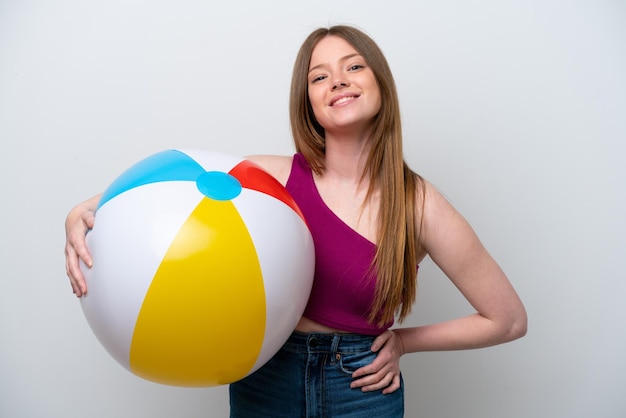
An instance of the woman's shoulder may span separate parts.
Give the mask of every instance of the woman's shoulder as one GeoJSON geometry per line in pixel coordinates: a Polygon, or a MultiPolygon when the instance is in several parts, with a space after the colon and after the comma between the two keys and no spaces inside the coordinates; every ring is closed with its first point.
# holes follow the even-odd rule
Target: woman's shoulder
{"type": "Polygon", "coordinates": [[[293,158],[293,156],[277,155],[252,155],[250,156],[246,156],[247,159],[259,165],[277,179],[281,184],[285,185],[290,175],[293,158]]]}
{"type": "Polygon", "coordinates": [[[424,201],[423,209],[425,215],[435,215],[441,210],[445,208],[450,207],[451,209],[451,205],[447,197],[434,185],[429,181],[425,179],[422,179],[423,194],[422,194],[424,201]]]}
{"type": "Polygon", "coordinates": [[[460,215],[449,201],[448,197],[429,181],[421,177],[417,185],[416,183],[415,207],[416,215],[421,221],[421,226],[426,230],[440,224],[441,222],[445,223],[460,215]]]}
{"type": "Polygon", "coordinates": [[[471,227],[461,213],[455,208],[446,195],[430,182],[424,181],[425,185],[424,202],[422,208],[422,240],[424,245],[430,253],[437,245],[443,249],[452,245],[452,241],[459,242],[473,242],[475,235],[471,227]]]}

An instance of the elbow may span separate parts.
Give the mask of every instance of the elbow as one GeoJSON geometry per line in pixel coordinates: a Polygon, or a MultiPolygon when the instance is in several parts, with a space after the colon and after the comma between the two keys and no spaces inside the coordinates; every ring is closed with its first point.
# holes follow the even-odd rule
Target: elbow
{"type": "Polygon", "coordinates": [[[523,308],[522,311],[516,315],[514,317],[507,328],[505,335],[505,342],[509,342],[526,336],[528,323],[527,314],[523,308]]]}
{"type": "Polygon", "coordinates": [[[527,321],[525,320],[522,322],[517,323],[511,328],[510,335],[510,340],[508,341],[512,341],[521,338],[525,336],[527,332],[527,321]]]}

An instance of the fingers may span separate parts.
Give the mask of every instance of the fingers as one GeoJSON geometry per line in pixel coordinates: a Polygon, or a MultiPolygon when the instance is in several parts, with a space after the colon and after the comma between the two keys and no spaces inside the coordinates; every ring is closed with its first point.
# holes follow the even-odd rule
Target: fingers
{"type": "Polygon", "coordinates": [[[79,219],[74,223],[66,224],[66,244],[65,248],[66,266],[66,273],[69,278],[73,292],[77,297],[81,297],[87,293],[87,287],[85,279],[80,268],[81,259],[88,267],[92,267],[92,259],[87,247],[85,238],[88,230],[93,227],[94,220],[94,216],[92,212],[88,212],[81,215],[79,219]]]}
{"type": "Polygon", "coordinates": [[[394,336],[394,334],[391,330],[387,330],[384,332],[376,337],[372,344],[371,349],[373,352],[377,352],[385,345],[388,340],[394,336]]]}
{"type": "Polygon", "coordinates": [[[400,375],[394,375],[392,379],[392,383],[381,391],[384,394],[388,394],[392,393],[397,390],[400,389],[401,385],[401,380],[400,375]]]}
{"type": "Polygon", "coordinates": [[[368,392],[382,390],[382,394],[388,394],[392,393],[401,387],[401,382],[400,375],[390,372],[385,374],[383,378],[376,382],[362,387],[360,388],[364,392],[368,392]]]}
{"type": "Polygon", "coordinates": [[[74,256],[76,262],[76,266],[78,266],[78,259],[82,260],[88,267],[91,267],[93,262],[90,254],[86,244],[86,239],[87,227],[82,230],[73,232],[69,235],[68,240],[67,246],[70,246],[73,251],[74,256]]]}
{"type": "Polygon", "coordinates": [[[388,330],[377,337],[372,344],[371,349],[374,352],[378,352],[378,354],[373,362],[356,370],[353,374],[353,378],[358,378],[363,376],[372,375],[388,368],[399,373],[399,359],[404,353],[401,340],[398,337],[393,331],[388,330]]]}
{"type": "Polygon", "coordinates": [[[379,373],[367,376],[351,383],[351,388],[360,388],[362,392],[368,392],[382,390],[383,394],[391,393],[400,388],[400,375],[390,371],[385,373],[379,374],[379,373]]]}
{"type": "Polygon", "coordinates": [[[370,390],[380,389],[389,385],[394,376],[400,374],[399,366],[391,360],[384,361],[378,357],[375,361],[368,365],[360,368],[351,375],[354,379],[350,386],[353,388],[374,388],[370,390]]]}
{"type": "Polygon", "coordinates": [[[77,297],[82,297],[87,291],[86,283],[80,267],[79,257],[74,248],[68,243],[65,248],[66,260],[66,272],[68,277],[69,277],[73,292],[77,297]]]}
{"type": "Polygon", "coordinates": [[[392,393],[400,387],[400,373],[399,360],[401,355],[403,354],[402,343],[394,332],[390,331],[386,331],[375,339],[372,345],[372,351],[379,352],[375,360],[370,364],[360,368],[355,371],[352,376],[355,380],[350,385],[351,388],[360,388],[363,392],[379,390],[383,390],[383,393],[392,393]]]}

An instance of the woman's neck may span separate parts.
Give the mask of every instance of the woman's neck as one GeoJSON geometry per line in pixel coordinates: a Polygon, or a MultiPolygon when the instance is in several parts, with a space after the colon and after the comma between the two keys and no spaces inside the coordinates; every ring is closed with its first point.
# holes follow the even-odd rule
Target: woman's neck
{"type": "Polygon", "coordinates": [[[348,138],[344,137],[338,138],[332,135],[327,135],[326,140],[325,157],[324,162],[325,168],[322,176],[336,177],[345,181],[352,181],[358,184],[363,176],[369,152],[369,142],[366,138],[356,137],[348,138]]]}

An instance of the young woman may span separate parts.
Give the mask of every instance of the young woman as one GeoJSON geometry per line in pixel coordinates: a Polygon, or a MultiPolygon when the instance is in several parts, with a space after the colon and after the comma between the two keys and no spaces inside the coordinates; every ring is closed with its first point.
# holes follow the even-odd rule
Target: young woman
{"type": "MultiPolygon", "coordinates": [[[[469,349],[489,346],[514,340],[526,334],[526,310],[503,271],[485,249],[468,223],[433,186],[412,171],[403,160],[399,105],[393,77],[382,51],[368,35],[350,26],[337,26],[315,30],[303,43],[295,63],[291,87],[290,110],[292,130],[297,152],[294,156],[260,156],[248,157],[274,175],[294,197],[309,223],[315,243],[316,269],[312,293],[305,311],[294,332],[279,353],[253,375],[230,385],[231,417],[403,417],[403,384],[398,360],[403,354],[424,351],[469,349]],[[428,255],[444,272],[474,308],[475,314],[442,323],[408,328],[390,327],[408,316],[415,298],[418,264],[428,255]]],[[[91,263],[84,236],[93,223],[97,196],[73,208],[66,220],[66,267],[74,293],[80,298],[88,289],[78,267],[79,258],[91,263]]]]}

